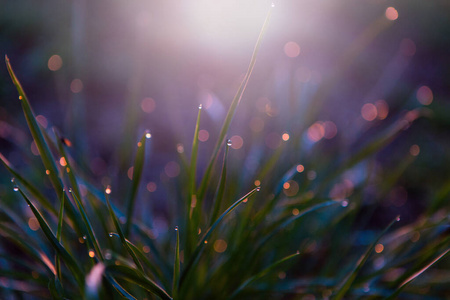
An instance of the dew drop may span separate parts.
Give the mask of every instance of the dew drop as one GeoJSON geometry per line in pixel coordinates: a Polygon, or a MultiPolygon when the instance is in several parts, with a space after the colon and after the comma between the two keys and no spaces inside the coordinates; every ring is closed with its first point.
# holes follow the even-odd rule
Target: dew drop
{"type": "Polygon", "coordinates": [[[232,142],[229,138],[227,141],[227,146],[232,146],[232,142]]]}
{"type": "Polygon", "coordinates": [[[397,216],[396,221],[400,221],[401,218],[399,217],[401,216],[397,216]]]}
{"type": "Polygon", "coordinates": [[[301,253],[300,252],[298,249],[296,252],[297,255],[301,253]]]}
{"type": "Polygon", "coordinates": [[[271,7],[275,7],[275,3],[273,1],[271,4],[271,7]]]}
{"type": "Polygon", "coordinates": [[[341,203],[342,208],[343,207],[347,207],[348,205],[348,201],[347,200],[343,200],[341,203]]]}
{"type": "Polygon", "coordinates": [[[85,234],[82,238],[84,239],[82,240],[86,240],[87,238],[85,234]]]}
{"type": "Polygon", "coordinates": [[[69,193],[72,193],[72,188],[69,188],[68,192],[69,190],[69,193]]]}
{"type": "Polygon", "coordinates": [[[178,231],[178,226],[175,226],[175,231],[178,231]]]}
{"type": "Polygon", "coordinates": [[[12,184],[13,183],[15,182],[15,178],[13,176],[11,179],[12,184]]]}
{"type": "Polygon", "coordinates": [[[50,173],[50,170],[47,170],[45,171],[46,175],[50,175],[51,171],[50,173]]]}
{"type": "Polygon", "coordinates": [[[18,99],[21,100],[24,98],[21,96],[19,96],[18,99]]]}
{"type": "Polygon", "coordinates": [[[261,189],[261,187],[259,185],[257,188],[256,186],[256,190],[258,193],[261,189]]]}
{"type": "Polygon", "coordinates": [[[109,237],[113,238],[111,237],[113,237],[113,233],[109,233],[109,237]]]}
{"type": "Polygon", "coordinates": [[[204,244],[207,244],[209,242],[206,240],[205,239],[204,244]]]}
{"type": "Polygon", "coordinates": [[[202,109],[202,105],[201,103],[198,107],[199,111],[200,110],[202,109]]]}
{"type": "Polygon", "coordinates": [[[19,191],[19,187],[18,186],[14,186],[13,189],[14,193],[15,192],[19,191]]]}
{"type": "Polygon", "coordinates": [[[151,134],[148,130],[145,135],[146,138],[149,139],[153,136],[151,134]]]}

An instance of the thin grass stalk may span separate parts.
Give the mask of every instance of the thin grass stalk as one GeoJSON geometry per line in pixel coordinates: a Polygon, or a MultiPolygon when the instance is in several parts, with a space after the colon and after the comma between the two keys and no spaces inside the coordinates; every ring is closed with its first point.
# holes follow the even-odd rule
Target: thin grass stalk
{"type": "Polygon", "coordinates": [[[172,294],[174,299],[178,299],[178,288],[180,277],[180,243],[179,230],[178,225],[175,229],[176,233],[176,244],[175,251],[174,264],[173,279],[172,294]]]}
{"type": "Polygon", "coordinates": [[[133,170],[132,184],[128,200],[125,229],[124,232],[125,236],[129,236],[133,219],[133,213],[139,186],[140,181],[145,160],[145,143],[147,139],[151,137],[151,135],[147,130],[142,136],[138,143],[138,147],[135,159],[133,170]]]}
{"type": "MultiPolygon", "coordinates": [[[[89,244],[94,248],[96,253],[97,253],[96,257],[97,257],[101,260],[99,261],[104,261],[104,258],[99,244],[94,231],[87,215],[83,205],[80,199],[74,194],[73,193],[73,197],[75,200],[79,210],[85,226],[86,233],[86,237],[89,244]]],[[[68,191],[71,192],[71,190],[68,191]]]]}
{"type": "Polygon", "coordinates": [[[26,95],[10,64],[9,58],[5,56],[6,65],[11,78],[19,94],[19,99],[21,103],[28,126],[38,149],[47,174],[48,175],[53,186],[56,191],[61,191],[63,187],[59,178],[58,177],[58,171],[57,167],[50,150],[47,144],[44,139],[43,135],[37,122],[33,111],[26,95]]]}
{"type": "MultiPolygon", "coordinates": [[[[56,237],[59,243],[62,243],[62,233],[63,223],[64,209],[65,195],[65,191],[62,191],[60,207],[58,219],[58,225],[57,230],[56,237]]],[[[60,262],[60,258],[58,253],[56,253],[55,256],[55,267],[56,271],[55,278],[55,284],[58,284],[58,281],[62,288],[62,276],[60,262]]]]}
{"type": "Polygon", "coordinates": [[[219,183],[214,200],[214,201],[211,214],[209,226],[210,226],[215,222],[219,215],[221,205],[225,190],[226,179],[227,175],[227,160],[229,148],[231,146],[231,142],[229,139],[227,142],[227,147],[226,145],[225,152],[223,162],[221,175],[219,183]]]}
{"type": "Polygon", "coordinates": [[[301,253],[299,252],[294,253],[296,254],[292,254],[285,257],[277,261],[264,269],[256,274],[252,276],[242,283],[228,299],[230,300],[236,298],[236,297],[244,288],[248,286],[255,281],[261,278],[286,261],[290,260],[296,257],[301,253]]]}
{"type": "Polygon", "coordinates": [[[204,174],[199,190],[197,194],[198,195],[197,200],[200,206],[205,193],[209,183],[213,166],[214,165],[221,147],[224,142],[229,128],[239,103],[245,90],[256,62],[256,58],[260,48],[262,41],[264,35],[268,27],[268,26],[272,11],[272,9],[270,9],[264,22],[255,46],[250,62],[248,69],[240,86],[236,94],[233,99],[228,112],[221,130],[215,147],[207,168],[204,174]]]}
{"type": "MultiPolygon", "coordinates": [[[[105,195],[109,213],[112,220],[117,231],[121,241],[123,245],[132,258],[138,269],[144,274],[144,270],[139,260],[134,252],[129,246],[122,230],[118,219],[111,206],[108,195],[106,193],[105,195]]],[[[110,233],[110,236],[112,236],[112,233],[110,233]]]]}
{"type": "Polygon", "coordinates": [[[232,205],[223,213],[219,217],[213,224],[205,233],[202,238],[199,242],[194,252],[190,258],[189,261],[181,274],[179,286],[181,287],[191,269],[195,267],[195,264],[203,251],[205,246],[208,242],[208,239],[216,227],[217,227],[224,217],[234,210],[238,206],[244,202],[244,200],[248,200],[250,196],[251,196],[261,189],[257,187],[238,200],[232,205]]]}
{"type": "Polygon", "coordinates": [[[397,216],[378,236],[376,240],[372,243],[363,255],[358,261],[356,265],[350,273],[346,277],[343,282],[339,285],[334,298],[332,299],[338,300],[342,299],[349,290],[353,282],[366,261],[372,252],[378,242],[385,233],[391,228],[393,224],[400,220],[400,216],[397,216]]]}
{"type": "Polygon", "coordinates": [[[24,193],[19,188],[19,191],[31,209],[39,223],[40,227],[51,244],[54,249],[56,250],[67,266],[72,272],[76,281],[79,285],[82,291],[84,287],[84,277],[83,273],[78,264],[65,248],[61,244],[51,230],[47,222],[42,215],[24,193]]]}

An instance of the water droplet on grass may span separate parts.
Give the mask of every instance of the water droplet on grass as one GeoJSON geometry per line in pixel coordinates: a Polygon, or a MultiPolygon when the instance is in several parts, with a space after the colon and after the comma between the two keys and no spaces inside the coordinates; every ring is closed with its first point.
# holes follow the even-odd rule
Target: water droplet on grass
{"type": "Polygon", "coordinates": [[[84,239],[82,240],[86,240],[87,238],[85,234],[82,238],[84,239]]]}
{"type": "Polygon", "coordinates": [[[261,187],[259,185],[257,188],[256,186],[256,190],[258,193],[261,189],[261,187]]]}
{"type": "Polygon", "coordinates": [[[175,226],[175,231],[178,231],[178,226],[175,226]]]}
{"type": "Polygon", "coordinates": [[[113,233],[109,233],[109,237],[113,238],[111,237],[113,237],[113,233]]]}
{"type": "Polygon", "coordinates": [[[400,216],[397,216],[396,221],[400,221],[401,220],[400,216]]]}
{"type": "Polygon", "coordinates": [[[202,109],[202,105],[201,103],[198,107],[199,111],[200,110],[202,109]]]}
{"type": "Polygon", "coordinates": [[[15,182],[15,178],[13,176],[11,179],[12,184],[13,183],[15,182]]]}
{"type": "Polygon", "coordinates": [[[69,193],[72,193],[72,188],[69,188],[68,192],[69,190],[69,193]]]}
{"type": "Polygon", "coordinates": [[[342,208],[343,207],[347,207],[348,205],[348,201],[347,200],[343,200],[341,203],[342,208]]]}
{"type": "Polygon", "coordinates": [[[19,187],[18,186],[14,186],[13,189],[14,193],[15,192],[19,191],[19,187]]]}
{"type": "Polygon", "coordinates": [[[151,134],[148,130],[145,135],[146,138],[149,139],[150,139],[152,135],[151,134]]]}
{"type": "Polygon", "coordinates": [[[227,141],[227,146],[232,146],[232,142],[229,138],[227,141]]]}

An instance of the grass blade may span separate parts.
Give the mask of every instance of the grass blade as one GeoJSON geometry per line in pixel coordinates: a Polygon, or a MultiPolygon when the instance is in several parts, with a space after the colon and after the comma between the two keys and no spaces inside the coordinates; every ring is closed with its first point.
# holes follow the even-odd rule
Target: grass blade
{"type": "Polygon", "coordinates": [[[0,153],[0,159],[3,163],[7,170],[10,172],[13,177],[15,181],[19,181],[39,202],[46,210],[51,212],[52,214],[56,215],[57,213],[56,209],[53,206],[47,199],[47,198],[42,195],[39,190],[35,188],[35,187],[16,171],[8,160],[0,153]]]}
{"type": "Polygon", "coordinates": [[[178,225],[175,229],[176,233],[176,242],[175,253],[174,264],[173,281],[172,294],[175,299],[177,298],[177,294],[179,281],[180,277],[180,247],[179,230],[178,225]]]}
{"type": "Polygon", "coordinates": [[[338,201],[331,200],[326,202],[320,203],[310,207],[302,211],[297,215],[294,215],[290,217],[279,225],[270,231],[269,233],[265,234],[265,236],[261,241],[258,247],[256,248],[257,250],[262,249],[262,247],[269,239],[282,230],[295,221],[309,213],[321,208],[341,203],[338,201]]]}
{"type": "Polygon", "coordinates": [[[281,264],[288,260],[292,259],[300,254],[298,251],[297,253],[287,256],[283,258],[272,264],[263,270],[252,276],[240,285],[230,297],[229,300],[233,299],[246,287],[255,281],[261,278],[277,267],[281,264]]]}
{"type": "Polygon", "coordinates": [[[348,274],[344,280],[340,285],[340,287],[335,296],[334,299],[338,300],[342,299],[350,288],[358,273],[372,252],[378,242],[385,233],[390,229],[392,225],[400,219],[398,215],[380,234],[379,234],[377,238],[370,246],[363,255],[358,261],[354,269],[348,274]]]}
{"type": "Polygon", "coordinates": [[[72,194],[72,189],[68,191],[71,192],[79,210],[85,226],[87,240],[90,245],[94,248],[98,258],[102,261],[104,261],[104,258],[102,252],[95,234],[85,210],[81,201],[73,192],[72,194]]]}
{"type": "Polygon", "coordinates": [[[211,215],[210,223],[209,225],[210,227],[219,215],[219,213],[222,201],[224,195],[225,187],[227,172],[227,163],[228,151],[231,144],[230,140],[227,141],[227,147],[226,145],[225,151],[222,169],[221,176],[218,188],[216,195],[214,199],[213,209],[211,215]]]}
{"type": "Polygon", "coordinates": [[[57,167],[50,150],[44,138],[36,119],[27,97],[24,91],[11,66],[9,60],[7,56],[5,56],[6,65],[9,72],[11,78],[19,94],[19,98],[21,101],[22,106],[30,131],[38,149],[47,174],[48,175],[53,186],[56,191],[61,191],[63,188],[62,184],[58,176],[58,171],[57,167]]]}
{"type": "Polygon", "coordinates": [[[51,230],[48,224],[45,220],[41,214],[33,204],[23,192],[20,188],[19,191],[31,209],[39,223],[40,227],[51,244],[53,248],[57,251],[60,256],[65,262],[67,266],[72,272],[76,280],[81,287],[85,286],[84,285],[83,273],[78,264],[75,260],[67,251],[61,244],[51,230]]]}
{"type": "Polygon", "coordinates": [[[128,292],[119,284],[117,282],[111,275],[107,274],[105,274],[105,277],[112,286],[125,298],[129,300],[135,300],[137,299],[128,292]]]}
{"type": "Polygon", "coordinates": [[[238,90],[233,99],[219,135],[218,139],[211,158],[202,180],[198,193],[197,201],[199,201],[198,205],[201,205],[201,203],[210,179],[213,166],[217,158],[220,149],[225,140],[225,137],[227,133],[239,103],[245,90],[256,62],[256,58],[260,48],[264,34],[267,29],[272,11],[271,8],[265,20],[261,30],[254,49],[252,55],[248,69],[240,86],[238,90]]]}
{"type": "Polygon", "coordinates": [[[385,299],[388,300],[393,299],[397,299],[397,297],[404,288],[408,285],[416,278],[419,276],[437,262],[450,252],[450,248],[449,248],[442,253],[420,270],[409,277],[404,281],[400,284],[400,286],[396,289],[394,293],[387,298],[385,299]]]}
{"type": "Polygon", "coordinates": [[[146,139],[150,139],[151,135],[147,130],[142,136],[138,143],[138,147],[135,159],[133,170],[132,184],[131,189],[129,194],[127,210],[126,218],[125,231],[125,236],[129,236],[132,222],[133,212],[135,204],[136,198],[144,164],[145,158],[145,145],[146,139]]]}
{"type": "Polygon", "coordinates": [[[203,237],[198,244],[192,256],[186,266],[181,275],[180,282],[180,286],[182,285],[185,278],[199,257],[204,248],[207,243],[208,239],[214,230],[226,215],[227,215],[231,212],[238,206],[255,193],[261,188],[257,187],[238,200],[227,209],[213,224],[205,233],[203,237]]]}
{"type": "Polygon", "coordinates": [[[163,299],[172,299],[168,293],[161,287],[145,275],[138,271],[134,269],[124,266],[110,265],[106,267],[106,271],[108,274],[115,275],[119,277],[123,277],[124,279],[135,283],[147,290],[163,299]]]}
{"type": "MultiPolygon", "coordinates": [[[[56,237],[59,243],[61,243],[62,237],[63,218],[64,212],[65,193],[66,192],[62,191],[61,201],[60,205],[60,209],[58,219],[58,225],[57,230],[56,237]]],[[[56,252],[55,259],[55,266],[56,270],[55,279],[55,285],[61,285],[62,280],[62,276],[60,262],[59,254],[57,253],[56,252]]]]}
{"type": "MultiPolygon", "coordinates": [[[[113,210],[107,194],[105,195],[109,213],[113,221],[115,227],[118,233],[120,239],[123,245],[132,258],[138,269],[144,274],[144,270],[139,260],[134,252],[130,247],[121,228],[119,221],[116,215],[113,210]]],[[[111,237],[111,232],[110,235],[111,237]]]]}

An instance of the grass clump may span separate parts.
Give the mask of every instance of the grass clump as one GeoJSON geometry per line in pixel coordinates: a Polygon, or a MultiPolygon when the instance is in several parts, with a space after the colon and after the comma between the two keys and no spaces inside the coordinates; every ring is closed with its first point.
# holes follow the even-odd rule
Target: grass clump
{"type": "MultiPolygon", "coordinates": [[[[73,150],[57,130],[48,133],[37,122],[29,101],[7,58],[7,68],[18,93],[29,129],[39,151],[43,166],[39,172],[52,185],[52,193],[23,175],[2,155],[1,160],[13,178],[13,187],[18,199],[28,205],[2,203],[0,210],[1,261],[0,268],[0,297],[6,299],[258,299],[374,299],[388,298],[417,299],[443,299],[448,293],[448,271],[442,263],[450,250],[450,237],[448,233],[448,207],[444,206],[440,196],[430,204],[432,208],[409,223],[402,223],[401,217],[394,217],[380,227],[372,228],[365,222],[374,214],[379,202],[365,203],[364,193],[371,180],[372,172],[366,172],[348,193],[331,196],[330,190],[345,178],[347,172],[362,164],[370,165],[376,154],[421,116],[422,110],[413,110],[399,117],[383,132],[369,140],[350,156],[338,155],[332,159],[338,164],[331,169],[319,162],[293,163],[289,156],[301,161],[305,150],[301,149],[301,138],[309,124],[304,124],[296,130],[274,152],[262,154],[255,172],[243,175],[240,166],[233,164],[229,151],[231,143],[227,138],[229,128],[252,72],[267,23],[267,19],[253,53],[248,70],[232,102],[201,180],[197,180],[198,140],[202,108],[199,109],[189,162],[182,152],[181,174],[171,204],[169,223],[172,229],[162,236],[155,236],[149,223],[136,217],[135,210],[140,209],[139,190],[141,175],[145,167],[146,142],[151,136],[149,132],[144,132],[137,145],[130,191],[125,199],[114,198],[114,186],[102,186],[92,180],[74,158],[73,150]]],[[[396,182],[396,176],[391,176],[379,185],[387,192],[396,182]]],[[[400,161],[397,173],[404,172],[407,167],[400,161]]],[[[412,155],[405,162],[413,163],[412,155]]]]}

